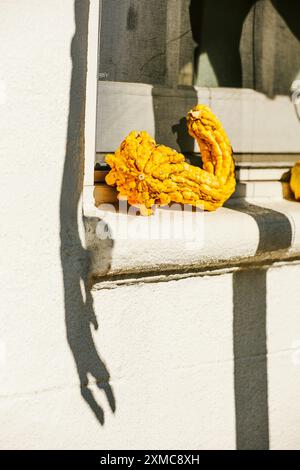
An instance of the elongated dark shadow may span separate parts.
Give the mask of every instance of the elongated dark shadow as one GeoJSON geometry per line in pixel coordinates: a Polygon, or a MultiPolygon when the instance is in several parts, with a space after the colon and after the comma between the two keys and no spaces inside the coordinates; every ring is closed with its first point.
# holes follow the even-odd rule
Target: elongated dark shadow
{"type": "MultiPolygon", "coordinates": [[[[89,16],[89,0],[74,0],[76,28],[71,47],[72,71],[70,90],[66,151],[64,166],[60,202],[60,237],[61,245],[60,249],[64,287],[65,314],[66,332],[67,340],[75,362],[80,382],[80,391],[83,398],[93,412],[99,423],[104,424],[104,414],[103,409],[96,399],[92,390],[88,388],[89,378],[103,391],[113,412],[115,408],[115,400],[112,388],[109,382],[110,377],[106,366],[95,346],[90,326],[98,327],[88,280],[90,261],[89,252],[82,246],[77,219],[77,210],[83,186],[84,154],[84,135],[87,57],[88,20],[89,16]]],[[[105,253],[107,259],[110,253],[105,253]]]]}
{"type": "Polygon", "coordinates": [[[234,274],[233,279],[233,328],[234,350],[234,379],[236,426],[236,449],[269,449],[268,388],[267,369],[266,322],[266,270],[254,270],[252,271],[241,271],[234,274]]]}
{"type": "MultiPolygon", "coordinates": [[[[240,450],[247,449],[255,450],[264,449],[269,449],[269,418],[268,395],[267,344],[267,269],[252,269],[235,272],[233,276],[233,333],[234,365],[234,382],[236,425],[236,448],[240,450]]],[[[290,247],[292,240],[292,229],[289,219],[283,214],[279,212],[244,202],[240,207],[232,207],[253,217],[259,227],[259,242],[257,253],[261,253],[271,250],[285,250],[290,247]]]]}

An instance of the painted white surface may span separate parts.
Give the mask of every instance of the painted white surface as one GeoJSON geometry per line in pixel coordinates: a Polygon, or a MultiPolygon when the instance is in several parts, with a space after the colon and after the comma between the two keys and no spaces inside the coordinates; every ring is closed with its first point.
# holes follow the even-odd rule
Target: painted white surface
{"type": "Polygon", "coordinates": [[[97,152],[111,152],[116,150],[130,130],[147,130],[158,142],[184,152],[189,151],[198,151],[197,144],[188,135],[185,122],[180,121],[197,102],[208,105],[221,121],[231,142],[234,152],[257,153],[299,153],[300,149],[299,138],[299,121],[292,102],[289,96],[277,96],[271,99],[259,92],[249,89],[227,88],[212,88],[198,87],[182,89],[175,89],[138,83],[103,82],[98,82],[98,93],[99,101],[97,121],[97,139],[96,146],[97,152]]]}
{"type": "Polygon", "coordinates": [[[229,200],[226,207],[221,207],[218,211],[193,214],[193,225],[186,225],[189,219],[172,219],[169,211],[158,208],[154,218],[130,216],[89,207],[87,214],[99,218],[98,231],[94,226],[91,230],[90,248],[93,255],[93,274],[99,277],[106,274],[156,272],[167,270],[175,270],[179,267],[188,271],[196,268],[233,266],[237,262],[255,262],[265,260],[275,260],[298,256],[300,252],[300,205],[296,202],[272,197],[277,184],[272,181],[270,196],[268,192],[268,182],[256,182],[252,189],[258,194],[258,198],[236,199],[229,200]],[[108,252],[107,241],[97,240],[97,234],[102,237],[105,224],[113,240],[113,248],[108,252]],[[263,217],[267,217],[263,233],[259,233],[263,217]],[[100,251],[105,249],[108,257],[99,256],[100,251]],[[286,241],[286,229],[290,230],[290,240],[286,241]],[[264,246],[263,252],[257,252],[262,242],[264,246]],[[128,239],[123,239],[123,233],[129,233],[128,239]],[[249,207],[253,215],[249,214],[249,207]]]}
{"type": "Polygon", "coordinates": [[[299,266],[290,266],[275,270],[271,270],[268,277],[268,290],[273,293],[269,296],[268,307],[268,342],[269,356],[268,360],[269,382],[270,429],[272,448],[277,449],[299,449],[300,423],[300,407],[295,392],[300,386],[300,328],[299,319],[300,291],[297,286],[300,272],[299,266]]]}
{"type": "MultiPolygon", "coordinates": [[[[1,396],[1,447],[26,448],[173,448],[235,448],[232,333],[232,275],[195,278],[163,283],[124,287],[94,292],[94,299],[100,327],[93,335],[98,349],[110,370],[116,402],[116,412],[112,413],[102,392],[91,386],[105,413],[105,424],[102,428],[80,396],[75,375],[68,373],[67,351],[64,352],[65,341],[56,334],[56,349],[51,351],[56,358],[56,365],[43,373],[44,364],[49,364],[50,351],[43,335],[40,339],[40,354],[44,351],[46,363],[34,364],[32,346],[21,342],[17,347],[10,339],[8,353],[10,358],[7,371],[2,371],[3,382],[11,378],[5,397],[1,396]],[[59,378],[58,367],[63,368],[67,376],[59,378]],[[19,359],[26,357],[21,365],[19,359]],[[52,377],[51,386],[48,376],[52,377]],[[25,366],[27,375],[22,370],[25,366]]],[[[298,375],[299,363],[294,364],[295,344],[299,337],[298,288],[299,266],[271,269],[268,275],[268,366],[270,433],[272,448],[300,448],[298,402],[299,385],[298,375]],[[286,309],[287,294],[290,308],[286,309]]],[[[27,328],[31,333],[42,324],[41,320],[27,328]]],[[[14,318],[9,318],[6,325],[15,326],[14,318]]],[[[48,332],[58,326],[47,323],[48,332]]]]}
{"type": "MultiPolygon", "coordinates": [[[[93,292],[94,307],[85,305],[85,292],[79,277],[84,252],[79,242],[74,215],[66,209],[62,217],[71,246],[64,245],[63,258],[69,266],[64,266],[67,283],[63,284],[60,250],[60,197],[68,130],[70,84],[72,69],[70,49],[75,30],[74,2],[70,0],[25,1],[7,0],[0,4],[0,44],[1,66],[0,77],[7,94],[0,104],[1,136],[0,148],[1,162],[0,209],[1,221],[0,374],[0,449],[135,448],[235,448],[235,424],[233,364],[233,282],[231,273],[215,276],[192,277],[160,283],[144,283],[93,292]],[[66,334],[64,289],[68,299],[68,339],[75,342],[76,360],[97,361],[96,350],[110,373],[116,403],[115,414],[111,411],[103,391],[98,389],[91,377],[90,387],[104,413],[105,423],[101,425],[80,393],[79,379],[66,334]],[[86,314],[95,312],[100,327],[94,331],[86,314]]],[[[293,264],[269,270],[267,287],[267,308],[269,407],[271,447],[300,448],[299,427],[300,423],[298,365],[293,363],[300,325],[298,312],[300,267],[293,264]]],[[[257,226],[244,215],[246,234],[257,234],[257,226]]],[[[240,233],[239,246],[246,237],[245,233],[240,233]]],[[[73,175],[80,171],[75,166],[73,175]]],[[[81,190],[74,185],[74,192],[81,190]]]]}
{"type": "MultiPolygon", "coordinates": [[[[84,185],[90,185],[94,184],[94,158],[96,150],[96,120],[97,98],[98,68],[98,54],[95,54],[95,47],[90,46],[87,51],[87,70],[88,68],[86,91],[85,122],[85,157],[84,180],[84,185]]],[[[101,23],[102,5],[102,1],[94,0],[90,2],[90,7],[88,29],[88,37],[91,45],[95,43],[99,44],[99,26],[101,23]]]]}

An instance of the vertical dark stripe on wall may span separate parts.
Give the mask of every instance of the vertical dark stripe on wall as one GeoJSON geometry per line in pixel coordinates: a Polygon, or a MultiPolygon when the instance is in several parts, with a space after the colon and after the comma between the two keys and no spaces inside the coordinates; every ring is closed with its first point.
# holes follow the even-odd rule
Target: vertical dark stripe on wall
{"type": "MultiPolygon", "coordinates": [[[[247,449],[254,450],[269,449],[269,416],[268,393],[267,342],[267,269],[257,269],[241,270],[233,274],[233,338],[234,360],[234,382],[236,425],[236,448],[240,450],[247,449]]],[[[246,201],[241,201],[239,205],[231,208],[249,215],[255,220],[259,230],[259,239],[257,254],[274,252],[284,254],[292,244],[293,231],[289,218],[281,212],[251,204],[246,201]]]]}
{"type": "Polygon", "coordinates": [[[268,391],[267,369],[266,314],[267,306],[266,297],[267,293],[266,282],[266,271],[262,270],[248,271],[239,271],[233,275],[233,301],[234,305],[233,316],[234,362],[234,379],[236,422],[236,449],[269,449],[268,391]]]}

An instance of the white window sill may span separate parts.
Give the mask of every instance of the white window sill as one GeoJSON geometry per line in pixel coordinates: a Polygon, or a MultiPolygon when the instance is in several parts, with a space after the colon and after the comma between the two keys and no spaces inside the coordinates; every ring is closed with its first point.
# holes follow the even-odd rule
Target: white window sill
{"type": "MultiPolygon", "coordinates": [[[[176,239],[169,237],[165,239],[148,239],[147,218],[140,217],[139,233],[140,240],[114,238],[114,226],[125,218],[129,225],[136,223],[136,217],[99,211],[92,203],[92,188],[85,187],[85,206],[87,246],[91,253],[92,262],[91,273],[94,278],[104,279],[142,276],[154,276],[166,273],[192,273],[196,271],[210,271],[218,269],[234,269],[242,264],[270,264],[278,261],[293,260],[300,256],[300,203],[278,197],[260,198],[234,198],[228,202],[226,206],[212,213],[192,214],[202,219],[204,232],[200,229],[192,241],[183,236],[176,239]],[[112,240],[99,240],[96,234],[97,223],[108,226],[112,240]]],[[[167,212],[162,209],[158,209],[161,215],[160,223],[164,226],[169,222],[167,212]]]]}

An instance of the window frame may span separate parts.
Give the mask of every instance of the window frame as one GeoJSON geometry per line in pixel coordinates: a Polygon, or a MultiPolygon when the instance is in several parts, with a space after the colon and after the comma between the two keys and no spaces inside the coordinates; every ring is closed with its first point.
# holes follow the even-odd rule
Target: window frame
{"type": "Polygon", "coordinates": [[[85,123],[85,140],[84,147],[85,151],[84,170],[84,188],[94,186],[94,173],[96,149],[96,131],[97,109],[97,94],[98,72],[98,61],[100,46],[100,30],[101,18],[102,0],[90,0],[89,13],[88,36],[87,72],[86,83],[85,123]]]}

